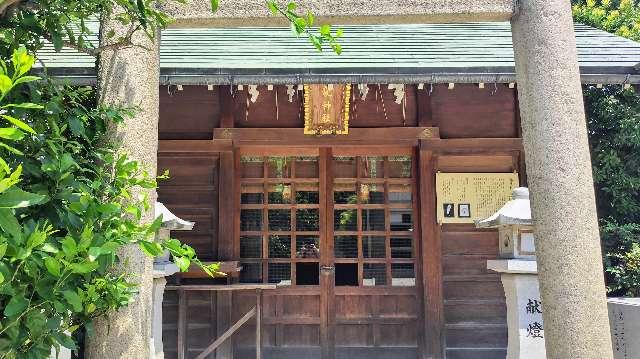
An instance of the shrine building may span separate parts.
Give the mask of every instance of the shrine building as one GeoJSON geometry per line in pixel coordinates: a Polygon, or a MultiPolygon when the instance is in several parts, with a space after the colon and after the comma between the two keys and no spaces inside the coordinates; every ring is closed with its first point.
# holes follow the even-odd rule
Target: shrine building
{"type": "MultiPolygon", "coordinates": [[[[295,38],[287,28],[172,28],[162,31],[160,54],[158,173],[169,170],[170,179],[159,182],[158,199],[176,216],[195,223],[192,231],[173,232],[174,236],[194,247],[203,262],[222,262],[227,278],[211,279],[196,268],[168,278],[163,305],[164,358],[254,358],[257,347],[264,358],[399,358],[495,359],[506,358],[507,324],[504,292],[498,274],[487,269],[487,261],[499,257],[498,231],[494,229],[476,229],[474,222],[492,214],[508,200],[513,188],[527,185],[510,23],[486,23],[399,25],[344,25],[343,54],[316,51],[307,39],[295,38]],[[241,325],[230,335],[227,330],[239,321],[241,325]],[[223,340],[208,351],[221,335],[223,340]]],[[[582,84],[592,86],[611,84],[634,86],[640,83],[640,44],[582,25],[575,26],[582,84]]],[[[41,52],[50,73],[76,84],[96,84],[95,59],[65,49],[61,53],[41,52]]]]}

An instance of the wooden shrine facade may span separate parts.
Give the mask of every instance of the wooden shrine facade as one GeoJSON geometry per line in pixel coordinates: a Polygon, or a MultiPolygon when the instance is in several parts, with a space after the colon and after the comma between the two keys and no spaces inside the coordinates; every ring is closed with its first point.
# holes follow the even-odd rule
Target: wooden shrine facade
{"type": "MultiPolygon", "coordinates": [[[[498,256],[498,239],[496,231],[475,229],[472,224],[436,224],[435,172],[519,172],[521,184],[526,184],[516,90],[508,84],[404,85],[400,88],[371,84],[365,89],[353,83],[348,135],[326,136],[304,135],[303,93],[293,86],[161,86],[158,171],[170,170],[170,179],[159,184],[159,200],[178,216],[197,223],[193,231],[174,234],[195,248],[204,261],[238,260],[243,270],[227,279],[208,279],[195,271],[172,278],[174,285],[199,285],[229,283],[272,283],[278,288],[263,292],[261,313],[262,329],[261,349],[264,358],[505,358],[507,342],[506,309],[499,276],[486,270],[486,261],[498,256]]],[[[165,294],[163,339],[166,358],[193,358],[256,304],[254,291],[219,292],[170,290],[165,294]]],[[[250,320],[209,358],[255,358],[255,320],[250,320]]]]}

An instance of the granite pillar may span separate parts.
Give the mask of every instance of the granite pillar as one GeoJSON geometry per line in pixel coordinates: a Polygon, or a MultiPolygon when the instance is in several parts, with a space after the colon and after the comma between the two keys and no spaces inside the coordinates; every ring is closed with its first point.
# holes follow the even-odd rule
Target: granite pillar
{"type": "MultiPolygon", "coordinates": [[[[136,109],[134,116],[126,119],[114,132],[113,138],[121,151],[129,154],[130,158],[139,161],[150,175],[156,175],[158,140],[159,91],[159,51],[158,42],[148,38],[142,31],[138,31],[133,37],[134,46],[123,48],[111,48],[100,53],[98,64],[98,81],[99,101],[106,105],[132,107],[136,109]]],[[[139,292],[129,306],[106,318],[96,321],[94,335],[87,340],[86,357],[90,359],[134,358],[147,359],[151,356],[150,347],[152,312],[153,259],[143,254],[138,246],[129,246],[120,251],[121,264],[117,270],[132,274],[131,279],[137,283],[139,292]]],[[[115,38],[126,33],[127,29],[116,21],[108,20],[101,23],[101,45],[110,43],[104,36],[110,29],[116,30],[115,38]]],[[[154,217],[155,190],[150,190],[146,193],[149,197],[150,208],[143,216],[143,221],[152,221],[154,217]]]]}
{"type": "Polygon", "coordinates": [[[551,359],[579,358],[584,359],[612,359],[603,271],[590,158],[572,15],[569,0],[521,0],[512,21],[512,27],[523,137],[535,235],[541,297],[544,304],[544,327],[547,357],[551,359]]]}

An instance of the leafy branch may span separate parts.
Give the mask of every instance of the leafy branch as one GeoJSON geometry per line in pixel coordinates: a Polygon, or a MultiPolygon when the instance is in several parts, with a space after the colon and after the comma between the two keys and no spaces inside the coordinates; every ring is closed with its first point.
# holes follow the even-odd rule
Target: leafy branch
{"type": "Polygon", "coordinates": [[[289,2],[286,7],[282,7],[272,0],[267,0],[267,6],[273,15],[280,15],[286,18],[290,23],[292,32],[297,36],[306,35],[312,44],[321,52],[325,44],[328,44],[333,51],[337,54],[342,54],[342,47],[338,41],[342,37],[344,33],[343,29],[338,29],[333,33],[329,24],[324,24],[319,27],[317,33],[312,31],[315,20],[314,15],[308,11],[305,15],[301,15],[296,12],[297,6],[296,2],[289,2]]]}

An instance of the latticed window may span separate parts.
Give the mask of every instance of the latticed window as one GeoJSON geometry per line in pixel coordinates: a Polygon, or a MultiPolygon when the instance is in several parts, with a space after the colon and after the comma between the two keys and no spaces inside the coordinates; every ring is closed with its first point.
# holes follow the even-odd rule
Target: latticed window
{"type": "Polygon", "coordinates": [[[326,159],[326,173],[320,173],[319,156],[242,156],[240,160],[240,220],[239,245],[242,265],[241,282],[275,283],[281,285],[319,285],[320,263],[333,263],[336,286],[415,286],[415,240],[414,195],[413,160],[411,156],[334,156],[326,159]],[[327,194],[321,193],[321,179],[325,180],[327,194]],[[329,243],[322,243],[322,238],[329,238],[329,243]]]}

